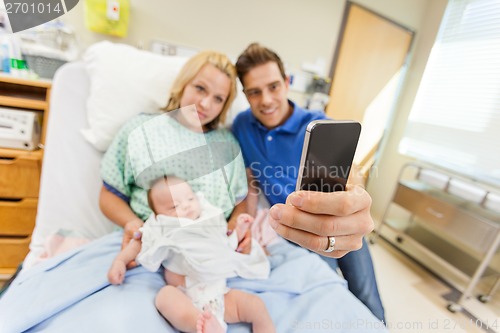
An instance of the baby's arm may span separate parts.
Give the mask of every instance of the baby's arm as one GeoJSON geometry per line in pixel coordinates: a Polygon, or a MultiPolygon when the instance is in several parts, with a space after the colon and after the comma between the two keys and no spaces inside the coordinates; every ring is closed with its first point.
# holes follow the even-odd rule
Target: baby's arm
{"type": "MultiPolygon", "coordinates": [[[[243,249],[241,246],[242,242],[244,242],[246,237],[250,237],[250,229],[253,222],[253,218],[250,214],[242,213],[237,215],[234,219],[235,222],[233,223],[234,229],[230,229],[228,224],[228,229],[227,234],[228,236],[229,246],[239,252],[247,254],[250,253],[251,248],[248,246],[248,252],[242,251],[243,249]]],[[[252,240],[249,238],[248,241],[252,240]]]]}
{"type": "Polygon", "coordinates": [[[251,215],[244,213],[238,215],[234,231],[237,235],[238,243],[242,241],[245,236],[245,235],[250,228],[254,220],[254,219],[251,215]]]}
{"type": "Polygon", "coordinates": [[[126,265],[135,259],[139,253],[141,249],[142,244],[140,240],[133,239],[117,256],[114,260],[108,273],[108,279],[111,284],[120,284],[123,282],[126,270],[126,265]]]}

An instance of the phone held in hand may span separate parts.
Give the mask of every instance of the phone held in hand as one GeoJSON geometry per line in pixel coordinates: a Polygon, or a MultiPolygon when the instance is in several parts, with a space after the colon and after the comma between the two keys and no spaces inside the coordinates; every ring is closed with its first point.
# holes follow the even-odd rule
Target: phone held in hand
{"type": "Polygon", "coordinates": [[[361,130],[361,124],[353,121],[317,120],[310,122],[306,130],[305,137],[297,181],[296,190],[303,190],[327,192],[343,191],[345,188],[358,142],[361,130]]]}

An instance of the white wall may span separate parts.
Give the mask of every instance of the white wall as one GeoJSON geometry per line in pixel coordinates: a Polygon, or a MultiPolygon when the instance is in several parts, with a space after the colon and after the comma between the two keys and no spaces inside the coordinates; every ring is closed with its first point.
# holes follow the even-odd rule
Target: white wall
{"type": "MultiPolygon", "coordinates": [[[[290,70],[297,70],[303,62],[314,62],[319,57],[325,58],[329,68],[335,49],[346,0],[256,0],[252,1],[234,0],[131,0],[131,13],[128,37],[120,39],[87,31],[84,24],[84,1],[80,1],[72,11],[63,16],[63,20],[74,27],[83,47],[104,39],[131,44],[135,46],[142,45],[148,50],[152,40],[157,39],[202,49],[209,48],[219,50],[235,57],[251,42],[257,41],[275,50],[287,64],[290,70]]],[[[397,147],[402,134],[431,48],[435,39],[447,0],[356,0],[353,1],[417,32],[416,33],[408,75],[395,113],[393,117],[394,121],[382,147],[380,161],[377,166],[377,172],[367,185],[373,199],[372,213],[376,221],[380,219],[393,191],[398,171],[407,159],[397,153],[397,147]]]]}

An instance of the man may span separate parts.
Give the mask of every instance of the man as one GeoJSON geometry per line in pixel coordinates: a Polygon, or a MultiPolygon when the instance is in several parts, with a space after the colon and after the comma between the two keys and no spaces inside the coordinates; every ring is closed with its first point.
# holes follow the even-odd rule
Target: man
{"type": "Polygon", "coordinates": [[[368,193],[359,186],[348,185],[345,192],[324,193],[320,192],[294,192],[306,127],[310,121],[327,118],[323,112],[313,112],[304,110],[287,99],[289,84],[282,61],[276,53],[254,42],[237,58],[236,69],[251,108],[239,114],[233,122],[233,132],[241,146],[249,178],[249,189],[248,206],[251,213],[256,213],[256,194],[262,191],[272,206],[270,213],[270,224],[283,237],[322,256],[332,269],[340,268],[352,293],[366,305],[380,320],[384,321],[384,311],[377,288],[371,257],[363,236],[374,228],[370,213],[371,199],[368,193]]]}

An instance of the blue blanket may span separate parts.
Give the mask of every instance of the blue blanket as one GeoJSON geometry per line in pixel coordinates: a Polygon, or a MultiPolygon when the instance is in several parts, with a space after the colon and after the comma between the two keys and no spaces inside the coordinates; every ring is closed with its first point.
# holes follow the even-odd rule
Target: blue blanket
{"type": "MultiPolygon", "coordinates": [[[[152,273],[140,267],[127,271],[125,283],[119,286],[110,285],[107,279],[107,272],[120,247],[122,234],[116,232],[74,250],[48,260],[20,274],[0,300],[0,333],[49,331],[54,332],[176,332],[159,314],[154,305],[154,299],[157,292],[165,283],[160,272],[152,273]]],[[[386,330],[362,303],[357,300],[348,290],[344,280],[330,270],[327,264],[316,255],[286,242],[280,242],[269,248],[272,271],[268,280],[247,280],[236,278],[228,280],[228,287],[255,293],[264,300],[276,326],[278,332],[378,332],[386,330]]],[[[250,332],[250,327],[246,324],[229,325],[228,332],[250,332]]]]}

